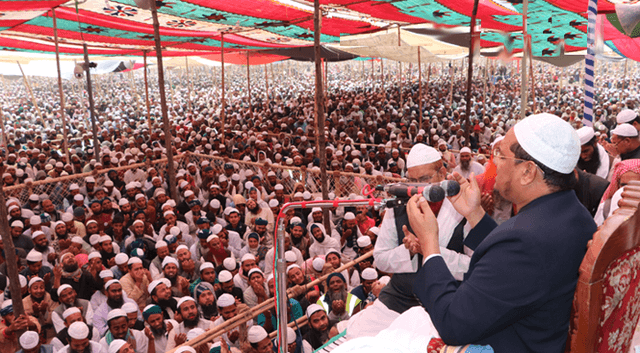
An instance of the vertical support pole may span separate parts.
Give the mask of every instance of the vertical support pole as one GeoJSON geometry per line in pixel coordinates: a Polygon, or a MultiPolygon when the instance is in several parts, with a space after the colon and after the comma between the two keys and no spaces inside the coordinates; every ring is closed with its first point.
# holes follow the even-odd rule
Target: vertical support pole
{"type": "Polygon", "coordinates": [[[403,107],[404,105],[402,91],[402,62],[398,61],[398,69],[399,67],[398,74],[398,88],[399,94],[400,108],[400,112],[403,112],[403,107]]]}
{"type": "MultiPolygon", "coordinates": [[[[57,21],[54,8],[52,12],[54,35],[56,55],[56,62],[58,78],[58,84],[60,100],[60,114],[63,127],[63,149],[67,159],[67,163],[70,163],[70,155],[68,145],[68,136],[66,116],[65,109],[65,103],[62,82],[60,63],[58,42],[57,27],[57,21]]],[[[5,149],[6,147],[6,138],[5,136],[5,149]]],[[[3,135],[4,133],[4,123],[3,126],[3,135]]]]}
{"type": "MultiPolygon", "coordinates": [[[[14,316],[19,317],[25,312],[24,309],[20,286],[15,284],[19,284],[19,275],[17,265],[17,257],[8,221],[8,213],[6,205],[6,199],[2,184],[0,182],[0,225],[1,237],[3,241],[7,268],[7,279],[10,284],[10,290],[12,301],[14,316]]],[[[3,173],[5,169],[2,167],[1,169],[3,173]]]]}
{"type": "Polygon", "coordinates": [[[417,49],[418,55],[418,70],[419,92],[418,96],[419,106],[419,129],[422,129],[423,117],[422,93],[422,80],[421,59],[421,48],[419,45],[417,49]]]}
{"type": "Polygon", "coordinates": [[[523,120],[526,116],[527,100],[527,85],[528,77],[526,72],[527,68],[528,47],[527,28],[528,4],[528,0],[523,0],[523,53],[521,65],[521,117],[523,120]]]}
{"type": "Polygon", "coordinates": [[[268,72],[268,68],[266,64],[265,65],[264,63],[265,84],[266,83],[266,96],[267,102],[269,99],[269,87],[268,72]]]}
{"type": "Polygon", "coordinates": [[[165,146],[167,150],[169,187],[172,199],[178,196],[177,192],[175,174],[175,170],[173,154],[173,141],[167,107],[165,90],[164,73],[162,57],[162,50],[159,29],[159,23],[155,1],[151,1],[151,9],[153,20],[155,47],[156,55],[157,59],[159,88],[164,131],[165,135],[165,146]]]}
{"type": "Polygon", "coordinates": [[[224,50],[224,33],[221,33],[221,115],[221,120],[222,140],[223,145],[225,143],[226,131],[225,125],[226,121],[226,112],[225,89],[225,73],[224,50]]]}
{"type": "Polygon", "coordinates": [[[95,119],[94,101],[93,96],[92,87],[89,64],[88,51],[86,43],[83,43],[84,59],[84,67],[86,76],[87,86],[87,91],[89,103],[89,111],[92,128],[94,144],[93,148],[94,150],[94,155],[97,162],[100,162],[100,144],[99,146],[97,127],[95,119]]]}
{"type": "Polygon", "coordinates": [[[147,118],[150,131],[151,131],[152,127],[152,125],[150,115],[150,108],[149,89],[148,85],[147,68],[148,70],[147,63],[147,50],[143,51],[144,69],[145,94],[146,100],[147,114],[147,118]]]}
{"type": "Polygon", "coordinates": [[[385,86],[384,66],[384,58],[381,58],[381,74],[382,90],[384,90],[385,86]]]}
{"type": "Polygon", "coordinates": [[[536,108],[535,91],[535,81],[533,65],[533,58],[530,52],[531,51],[530,44],[529,46],[529,55],[530,57],[528,61],[529,61],[529,67],[531,83],[531,97],[533,105],[532,107],[532,111],[535,115],[536,108]]]}
{"type": "Polygon", "coordinates": [[[22,74],[25,85],[28,91],[33,104],[38,114],[43,121],[44,124],[44,117],[43,117],[34,95],[33,94],[30,83],[26,75],[25,75],[23,70],[19,61],[17,61],[17,63],[22,74]]]}
{"type": "Polygon", "coordinates": [[[250,64],[249,51],[246,52],[247,66],[247,95],[249,107],[249,115],[252,119],[253,117],[252,107],[251,100],[251,86],[250,81],[250,64]]]}
{"type": "Polygon", "coordinates": [[[186,55],[185,58],[186,69],[187,81],[187,85],[188,95],[187,100],[188,110],[191,114],[192,113],[191,92],[191,84],[189,68],[188,58],[186,55]]]}
{"type": "Polygon", "coordinates": [[[466,105],[465,128],[464,127],[465,135],[465,141],[469,144],[469,136],[471,128],[470,125],[470,115],[472,102],[471,101],[471,93],[473,74],[473,59],[475,42],[476,31],[475,33],[476,20],[479,0],[474,0],[474,5],[472,15],[470,30],[470,45],[468,59],[467,91],[466,94],[466,105]]]}

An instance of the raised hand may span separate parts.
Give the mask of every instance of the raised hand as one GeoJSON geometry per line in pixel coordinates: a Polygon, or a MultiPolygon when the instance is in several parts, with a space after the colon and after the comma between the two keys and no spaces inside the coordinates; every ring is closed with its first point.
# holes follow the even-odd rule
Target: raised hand
{"type": "Polygon", "coordinates": [[[469,181],[458,173],[454,172],[448,179],[457,181],[460,185],[460,192],[456,195],[448,198],[458,213],[464,216],[468,220],[469,224],[473,227],[481,220],[485,213],[481,206],[482,202],[481,192],[473,173],[470,174],[469,181]]]}

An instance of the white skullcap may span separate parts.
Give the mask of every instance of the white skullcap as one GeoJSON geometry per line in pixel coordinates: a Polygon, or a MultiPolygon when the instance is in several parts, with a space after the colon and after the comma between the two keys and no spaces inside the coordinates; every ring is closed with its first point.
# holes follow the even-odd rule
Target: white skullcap
{"type": "Polygon", "coordinates": [[[128,199],[124,198],[121,198],[118,203],[120,205],[118,206],[123,206],[129,203],[128,199]]]}
{"type": "Polygon", "coordinates": [[[249,272],[247,277],[250,278],[251,278],[252,274],[256,273],[260,273],[264,278],[264,273],[258,268],[252,268],[249,272]]]}
{"type": "Polygon", "coordinates": [[[321,258],[317,258],[313,260],[312,265],[312,266],[316,272],[321,272],[325,264],[325,260],[321,258]]]}
{"type": "Polygon", "coordinates": [[[35,250],[32,250],[27,254],[26,259],[28,262],[32,262],[34,263],[42,261],[43,258],[41,253],[35,250]]]}
{"type": "Polygon", "coordinates": [[[361,277],[365,280],[376,280],[378,276],[378,275],[377,271],[375,269],[368,267],[370,268],[367,268],[362,271],[362,275],[361,277]]]}
{"type": "Polygon", "coordinates": [[[79,308],[77,307],[70,307],[64,311],[62,315],[64,321],[65,320],[70,316],[77,313],[77,314],[81,314],[81,312],[79,308]]]}
{"type": "Polygon", "coordinates": [[[230,294],[226,293],[224,293],[218,298],[217,303],[218,307],[222,308],[230,306],[236,304],[235,298],[230,294]]]}
{"type": "Polygon", "coordinates": [[[122,310],[126,313],[137,313],[138,309],[138,307],[135,303],[131,302],[127,302],[122,305],[122,310]]]}
{"type": "Polygon", "coordinates": [[[460,153],[467,153],[471,154],[472,152],[470,148],[468,147],[463,147],[460,151],[460,153]]]}
{"type": "Polygon", "coordinates": [[[616,120],[617,124],[621,124],[628,123],[635,119],[637,115],[638,114],[634,111],[629,109],[624,109],[616,116],[616,120]]]}
{"type": "Polygon", "coordinates": [[[595,132],[592,127],[588,126],[585,126],[577,130],[577,133],[579,137],[581,146],[582,145],[584,145],[590,141],[595,136],[595,132]]]}
{"type": "Polygon", "coordinates": [[[388,276],[384,276],[382,277],[378,280],[378,281],[384,285],[387,285],[389,283],[390,279],[390,277],[388,276]]]}
{"type": "Polygon", "coordinates": [[[236,260],[234,258],[228,257],[223,262],[223,266],[226,270],[231,271],[235,270],[237,266],[236,260]]]}
{"type": "MultiPolygon", "coordinates": [[[[90,243],[92,246],[97,244],[100,242],[100,238],[101,238],[100,234],[94,234],[90,236],[90,243]]],[[[89,223],[90,222],[85,223],[88,225],[89,223]]],[[[94,221],[96,224],[98,223],[94,221]]]]}
{"type": "Polygon", "coordinates": [[[122,309],[114,309],[110,311],[107,316],[107,322],[112,320],[113,319],[121,317],[127,317],[126,312],[122,309]]]}
{"type": "Polygon", "coordinates": [[[274,186],[274,190],[281,191],[279,190],[284,190],[284,186],[281,184],[277,184],[274,186]]]}
{"type": "Polygon", "coordinates": [[[35,215],[30,217],[30,224],[33,225],[37,225],[41,224],[41,220],[40,216],[35,215]]]}
{"type": "Polygon", "coordinates": [[[117,279],[113,279],[105,283],[104,287],[106,291],[111,285],[118,283],[116,284],[120,284],[120,281],[117,279]]]}
{"type": "Polygon", "coordinates": [[[347,220],[353,220],[355,219],[355,215],[351,212],[347,212],[344,216],[344,219],[347,220]]]}
{"type": "Polygon", "coordinates": [[[41,278],[37,276],[32,278],[31,278],[28,283],[28,286],[29,288],[34,284],[38,282],[43,282],[45,281],[41,278]]]}
{"type": "Polygon", "coordinates": [[[222,225],[218,224],[215,224],[211,229],[211,233],[215,235],[219,234],[222,229],[223,229],[222,225]]]}
{"type": "Polygon", "coordinates": [[[216,209],[221,207],[220,201],[217,199],[212,199],[210,203],[210,207],[215,208],[216,208],[216,209]]]}
{"type": "Polygon", "coordinates": [[[324,310],[320,305],[316,304],[312,304],[308,306],[306,313],[307,317],[309,318],[315,313],[319,311],[324,311],[324,310]]]}
{"type": "Polygon", "coordinates": [[[357,243],[358,247],[362,248],[372,245],[371,240],[369,236],[362,236],[357,239],[357,243]]]}
{"type": "Polygon", "coordinates": [[[75,322],[70,325],[68,329],[68,333],[71,338],[79,340],[82,340],[87,338],[89,334],[89,328],[84,322],[80,321],[79,322],[75,322]]]}
{"type": "Polygon", "coordinates": [[[266,331],[263,327],[258,325],[253,325],[255,326],[250,327],[248,331],[248,341],[251,343],[258,343],[268,337],[268,335],[266,331]]]}
{"type": "Polygon", "coordinates": [[[136,194],[135,197],[136,202],[138,199],[146,198],[145,197],[144,195],[139,193],[140,194],[136,194]]]}
{"type": "Polygon", "coordinates": [[[532,157],[544,165],[553,170],[563,174],[569,174],[574,170],[581,152],[580,142],[577,133],[570,124],[558,117],[547,113],[542,113],[529,116],[516,124],[514,128],[515,137],[522,148],[532,157]]]}
{"type": "Polygon", "coordinates": [[[21,289],[22,288],[27,287],[28,283],[28,282],[25,276],[21,275],[19,275],[19,280],[21,289]]]}
{"type": "Polygon", "coordinates": [[[231,281],[233,278],[232,274],[229,271],[225,270],[224,270],[219,273],[218,278],[219,282],[224,283],[231,281]]]}
{"type": "Polygon", "coordinates": [[[189,296],[183,296],[182,299],[181,297],[177,303],[177,308],[180,309],[180,306],[184,303],[190,301],[194,301],[195,303],[195,299],[189,296]]]}
{"type": "Polygon", "coordinates": [[[156,287],[160,284],[163,283],[161,280],[153,280],[149,285],[147,289],[149,294],[151,294],[156,287]]]}
{"type": "Polygon", "coordinates": [[[127,342],[123,340],[119,339],[114,339],[109,346],[108,353],[118,353],[118,352],[127,342]]]}
{"type": "Polygon", "coordinates": [[[139,220],[135,220],[133,223],[133,225],[140,224],[144,225],[143,226],[145,225],[144,221],[138,219],[139,220]]]}
{"type": "Polygon", "coordinates": [[[156,243],[155,248],[158,249],[163,247],[167,247],[168,245],[165,241],[161,240],[156,243]]]}
{"type": "Polygon", "coordinates": [[[433,163],[441,160],[441,157],[437,150],[432,147],[428,146],[424,144],[415,144],[411,149],[407,156],[407,162],[406,164],[407,168],[433,163]]]}
{"type": "Polygon", "coordinates": [[[290,270],[294,269],[295,268],[301,269],[300,268],[300,266],[296,264],[292,264],[287,267],[286,272],[288,274],[290,270]]]}
{"type": "Polygon", "coordinates": [[[128,255],[127,255],[123,253],[120,253],[115,256],[115,261],[117,265],[123,265],[127,263],[129,258],[128,255]]]}
{"type": "Polygon", "coordinates": [[[74,197],[74,201],[82,201],[84,200],[84,196],[81,194],[76,194],[74,197]]]}
{"type": "Polygon", "coordinates": [[[62,221],[65,222],[69,222],[73,220],[73,215],[70,213],[63,213],[61,217],[62,221]]]}
{"type": "Polygon", "coordinates": [[[179,265],[178,261],[174,258],[170,256],[166,256],[162,262],[162,267],[164,270],[164,267],[170,263],[172,263],[178,267],[179,267],[179,265]]]}
{"type": "Polygon", "coordinates": [[[100,271],[99,276],[99,277],[103,279],[106,278],[113,278],[114,276],[113,272],[111,270],[107,269],[108,270],[104,270],[100,271]]]}
{"type": "Polygon", "coordinates": [[[188,247],[185,245],[179,245],[176,249],[176,253],[177,253],[181,250],[183,250],[183,249],[188,251],[188,247]]]}
{"type": "Polygon", "coordinates": [[[294,330],[290,327],[287,327],[287,343],[288,345],[293,344],[296,340],[297,335],[296,334],[294,330]]]}
{"type": "Polygon", "coordinates": [[[638,132],[632,125],[628,124],[624,123],[626,124],[620,124],[616,126],[616,128],[611,131],[611,133],[622,137],[634,137],[638,136],[638,132]]]}
{"type": "MultiPolygon", "coordinates": [[[[174,226],[175,227],[171,227],[170,232],[170,234],[177,237],[181,232],[181,231],[178,227],[174,226]]],[[[174,213],[171,211],[167,211],[172,213],[174,213]]]]}
{"type": "Polygon", "coordinates": [[[78,236],[74,236],[71,240],[72,243],[81,244],[81,246],[84,242],[82,238],[78,236]]]}
{"type": "MultiPolygon", "coordinates": [[[[24,225],[21,221],[17,220],[16,220],[11,223],[11,227],[15,227],[24,228],[24,225]]],[[[18,208],[20,207],[14,205],[9,208],[13,207],[18,208]]]]}
{"type": "MultiPolygon", "coordinates": [[[[178,348],[173,352],[176,353],[196,353],[195,349],[189,346],[183,346],[178,348]]],[[[109,353],[111,353],[110,351],[109,353]]]]}
{"type": "Polygon", "coordinates": [[[276,199],[271,199],[268,204],[271,208],[279,206],[279,201],[276,199]]]}
{"type": "Polygon", "coordinates": [[[31,236],[32,238],[33,239],[34,239],[41,235],[45,235],[45,233],[41,231],[37,231],[33,232],[31,236]]]}
{"type": "Polygon", "coordinates": [[[255,256],[250,253],[246,253],[241,259],[241,263],[242,263],[249,260],[254,260],[255,262],[255,256]]]}
{"type": "Polygon", "coordinates": [[[99,241],[100,243],[108,241],[112,241],[111,237],[108,235],[104,235],[100,237],[99,241]]]}
{"type": "Polygon", "coordinates": [[[369,231],[376,235],[380,235],[379,234],[380,229],[377,227],[372,227],[367,231],[369,231]]]}
{"type": "Polygon", "coordinates": [[[201,328],[197,327],[188,331],[187,334],[186,338],[187,342],[206,332],[201,328]]]}
{"type": "Polygon", "coordinates": [[[61,296],[61,293],[65,290],[70,288],[73,289],[70,285],[66,284],[64,284],[60,286],[57,291],[58,296],[61,296]]]}
{"type": "Polygon", "coordinates": [[[102,257],[100,253],[96,251],[92,251],[88,256],[88,259],[89,261],[95,258],[102,258],[102,257]]]}
{"type": "Polygon", "coordinates": [[[297,261],[297,257],[296,253],[292,250],[290,250],[285,252],[285,261],[288,262],[295,262],[297,261]]]}
{"type": "Polygon", "coordinates": [[[199,269],[201,273],[204,269],[210,268],[213,269],[215,269],[212,263],[210,262],[205,262],[203,263],[202,263],[199,269]]]}
{"type": "Polygon", "coordinates": [[[134,256],[129,259],[127,263],[128,265],[137,264],[141,264],[143,263],[141,259],[138,257],[134,256]]]}
{"type": "Polygon", "coordinates": [[[74,183],[73,183],[69,186],[69,190],[71,191],[75,190],[79,190],[79,188],[78,184],[74,183]]]}

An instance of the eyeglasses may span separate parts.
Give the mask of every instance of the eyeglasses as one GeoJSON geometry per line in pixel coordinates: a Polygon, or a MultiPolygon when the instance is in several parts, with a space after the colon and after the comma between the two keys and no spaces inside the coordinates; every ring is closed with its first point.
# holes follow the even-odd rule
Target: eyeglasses
{"type": "Polygon", "coordinates": [[[492,155],[493,155],[494,159],[499,158],[502,160],[509,159],[524,162],[531,162],[539,169],[542,174],[542,175],[544,179],[545,173],[543,169],[536,163],[534,161],[522,159],[521,158],[509,157],[505,156],[497,146],[493,151],[492,155]]]}

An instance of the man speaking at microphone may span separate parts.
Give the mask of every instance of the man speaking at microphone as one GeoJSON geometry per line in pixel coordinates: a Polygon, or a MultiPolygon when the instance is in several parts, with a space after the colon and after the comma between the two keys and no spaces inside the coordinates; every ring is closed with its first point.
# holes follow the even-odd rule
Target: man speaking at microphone
{"type": "Polygon", "coordinates": [[[456,210],[465,217],[472,228],[465,240],[465,245],[474,250],[469,267],[461,284],[455,279],[440,253],[439,231],[435,216],[428,206],[415,195],[407,204],[408,218],[417,238],[405,231],[405,237],[413,251],[420,251],[425,260],[414,283],[414,290],[444,342],[451,345],[488,344],[497,352],[564,352],[573,297],[578,277],[578,270],[596,226],[588,211],[580,203],[572,189],[575,179],[573,171],[579,158],[581,149],[577,133],[566,121],[549,114],[540,114],[527,117],[509,130],[499,147],[494,150],[494,162],[497,168],[495,187],[502,197],[516,205],[520,213],[498,226],[483,210],[480,202],[481,194],[474,177],[468,182],[458,174],[453,175],[461,185],[461,192],[450,199],[456,210]]]}
{"type": "MultiPolygon", "coordinates": [[[[386,210],[374,250],[375,265],[379,270],[394,274],[389,282],[383,289],[374,304],[350,320],[347,330],[348,337],[371,336],[388,327],[399,315],[412,307],[421,305],[418,299],[413,293],[413,282],[422,261],[421,255],[411,251],[403,244],[404,233],[403,226],[410,228],[405,205],[386,210]]],[[[464,246],[465,227],[466,221],[453,207],[448,198],[440,202],[430,204],[437,217],[437,226],[441,230],[439,242],[440,250],[447,265],[454,277],[461,281],[468,268],[472,251],[464,246]]],[[[409,182],[414,183],[434,184],[442,182],[447,175],[440,153],[433,148],[423,144],[416,144],[410,151],[407,157],[407,177],[409,182]]]]}

